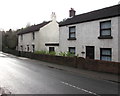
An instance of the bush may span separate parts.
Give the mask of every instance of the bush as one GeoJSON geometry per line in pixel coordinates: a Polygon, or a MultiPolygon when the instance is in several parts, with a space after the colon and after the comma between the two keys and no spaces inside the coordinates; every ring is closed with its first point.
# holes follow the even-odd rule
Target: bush
{"type": "Polygon", "coordinates": [[[76,55],[74,53],[66,52],[68,53],[64,52],[60,52],[59,55],[60,56],[73,57],[76,55]]]}
{"type": "Polygon", "coordinates": [[[65,52],[61,52],[57,54],[60,56],[66,56],[66,53],[65,52]]]}
{"type": "MultiPolygon", "coordinates": [[[[36,51],[33,53],[38,54],[42,54],[51,55],[55,55],[53,56],[57,55],[57,53],[53,51],[52,52],[44,51],[36,51]]],[[[58,53],[59,56],[70,57],[74,57],[76,55],[74,53],[66,52],[68,53],[64,52],[62,52],[58,53]]]]}
{"type": "Polygon", "coordinates": [[[41,50],[43,51],[36,51],[33,53],[38,54],[49,54],[47,53],[49,52],[45,51],[41,50]]]}
{"type": "Polygon", "coordinates": [[[36,51],[33,53],[37,54],[41,54],[52,55],[56,55],[56,52],[52,51],[54,52],[42,51],[36,51]]]}
{"type": "Polygon", "coordinates": [[[52,51],[54,52],[49,52],[48,55],[54,55],[55,57],[56,53],[57,52],[52,51]]]}
{"type": "Polygon", "coordinates": [[[67,52],[66,56],[69,57],[74,57],[76,55],[73,53],[67,52]]]}

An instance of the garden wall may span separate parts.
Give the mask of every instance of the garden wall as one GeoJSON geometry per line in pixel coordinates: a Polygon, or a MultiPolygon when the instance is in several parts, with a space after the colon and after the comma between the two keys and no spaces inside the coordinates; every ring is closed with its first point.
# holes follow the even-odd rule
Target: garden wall
{"type": "Polygon", "coordinates": [[[64,65],[73,67],[81,69],[85,69],[94,71],[103,72],[111,73],[116,74],[120,74],[120,70],[117,69],[120,69],[120,62],[115,62],[103,61],[99,60],[85,59],[81,57],[71,57],[55,56],[51,55],[39,54],[35,54],[28,52],[21,52],[14,50],[5,50],[3,51],[17,56],[27,57],[28,58],[39,60],[48,62],[53,63],[64,65]]]}

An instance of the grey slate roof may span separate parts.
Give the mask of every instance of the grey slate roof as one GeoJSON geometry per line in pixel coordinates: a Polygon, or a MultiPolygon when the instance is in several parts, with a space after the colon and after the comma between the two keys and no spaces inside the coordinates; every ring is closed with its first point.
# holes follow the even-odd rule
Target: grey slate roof
{"type": "Polygon", "coordinates": [[[62,26],[64,26],[74,24],[86,22],[96,20],[103,19],[111,17],[120,16],[120,4],[116,5],[113,6],[109,7],[108,7],[101,9],[86,13],[74,16],[74,17],[66,19],[65,21],[59,23],[60,28],[62,26]]]}
{"type": "Polygon", "coordinates": [[[31,33],[29,32],[40,31],[38,30],[52,21],[47,21],[49,22],[44,22],[37,25],[33,25],[29,27],[22,29],[18,32],[18,35],[22,34],[31,33]]]}

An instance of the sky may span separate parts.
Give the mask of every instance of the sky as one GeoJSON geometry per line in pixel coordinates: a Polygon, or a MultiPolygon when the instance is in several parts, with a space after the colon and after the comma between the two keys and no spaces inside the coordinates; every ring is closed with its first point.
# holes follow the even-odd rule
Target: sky
{"type": "Polygon", "coordinates": [[[76,15],[81,14],[92,11],[103,8],[111,6],[118,4],[118,3],[120,0],[0,0],[0,30],[4,30],[6,31],[10,29],[15,30],[19,29],[23,27],[23,28],[28,24],[32,25],[34,24],[38,24],[44,21],[48,21],[51,20],[51,16],[52,12],[55,12],[57,18],[56,18],[58,22],[63,20],[64,19],[69,17],[69,12],[70,8],[74,8],[76,11],[76,15]]]}

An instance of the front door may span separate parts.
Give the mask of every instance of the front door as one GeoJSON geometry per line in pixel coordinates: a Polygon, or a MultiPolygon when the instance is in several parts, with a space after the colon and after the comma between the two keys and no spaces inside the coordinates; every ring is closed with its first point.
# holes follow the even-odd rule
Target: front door
{"type": "Polygon", "coordinates": [[[86,58],[93,59],[94,59],[94,46],[86,46],[86,58]]]}

